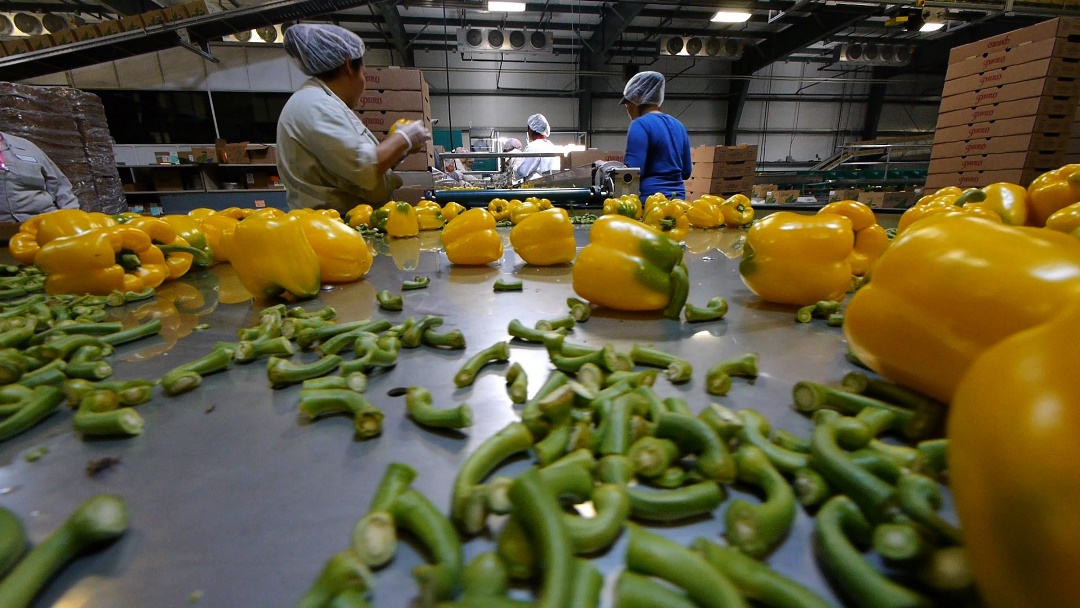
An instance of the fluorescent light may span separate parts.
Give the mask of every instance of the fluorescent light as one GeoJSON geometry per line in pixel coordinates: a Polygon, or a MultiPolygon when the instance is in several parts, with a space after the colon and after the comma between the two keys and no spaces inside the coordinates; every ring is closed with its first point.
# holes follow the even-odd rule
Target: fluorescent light
{"type": "Polygon", "coordinates": [[[937,31],[944,27],[945,24],[940,22],[936,23],[927,22],[922,25],[919,31],[922,32],[932,32],[937,31]]]}
{"type": "Polygon", "coordinates": [[[523,2],[489,0],[487,4],[487,10],[490,12],[524,12],[526,8],[526,4],[523,2]]]}
{"type": "Polygon", "coordinates": [[[722,10],[715,13],[711,19],[712,22],[733,23],[743,23],[749,20],[751,16],[750,12],[740,11],[728,11],[722,10]]]}

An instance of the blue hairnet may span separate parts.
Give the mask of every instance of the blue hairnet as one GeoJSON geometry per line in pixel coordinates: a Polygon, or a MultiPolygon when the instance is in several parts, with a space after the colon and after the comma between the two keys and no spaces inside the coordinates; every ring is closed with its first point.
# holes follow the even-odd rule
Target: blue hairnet
{"type": "Polygon", "coordinates": [[[512,138],[505,141],[503,145],[503,152],[509,152],[509,151],[522,148],[522,144],[520,140],[516,138],[512,138]]]}
{"type": "Polygon", "coordinates": [[[638,105],[648,105],[661,106],[664,100],[665,88],[665,79],[663,75],[654,71],[645,71],[634,75],[627,83],[624,88],[623,97],[620,103],[624,104],[628,102],[638,105]]]}
{"type": "Polygon", "coordinates": [[[537,113],[528,117],[527,121],[527,125],[529,129],[546,137],[550,135],[550,126],[547,119],[541,114],[537,113]]]}
{"type": "Polygon", "coordinates": [[[297,24],[286,30],[284,38],[284,48],[287,54],[296,60],[302,72],[308,75],[315,75],[333,70],[351,60],[362,58],[365,51],[365,44],[356,34],[340,26],[330,25],[297,24]]]}

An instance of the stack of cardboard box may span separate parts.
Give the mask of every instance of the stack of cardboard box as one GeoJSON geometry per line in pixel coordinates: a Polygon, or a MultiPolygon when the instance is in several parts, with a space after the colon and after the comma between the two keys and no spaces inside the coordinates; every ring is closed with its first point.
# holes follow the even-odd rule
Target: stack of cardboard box
{"type": "Polygon", "coordinates": [[[1076,118],[1071,127],[1071,135],[1067,147],[1065,162],[1069,164],[1080,164],[1080,112],[1078,112],[1076,118]]]}
{"type": "Polygon", "coordinates": [[[1069,147],[1069,139],[1080,94],[1080,19],[1059,18],[955,48],[951,52],[926,185],[927,192],[947,186],[979,187],[996,182],[1010,182],[1026,185],[1040,173],[1063,164],[1069,147]]]}
{"type": "Polygon", "coordinates": [[[735,146],[700,146],[690,149],[693,166],[690,180],[686,182],[687,200],[695,200],[706,194],[729,196],[735,194],[751,195],[757,156],[757,145],[743,145],[735,146]]]}
{"type": "Polygon", "coordinates": [[[221,11],[219,7],[204,0],[197,0],[183,4],[178,4],[136,15],[127,16],[120,19],[102,21],[65,29],[53,33],[13,38],[0,44],[0,57],[41,50],[113,35],[205,15],[214,12],[221,11]]]}
{"type": "MultiPolygon", "coordinates": [[[[432,127],[429,89],[421,70],[393,67],[381,68],[367,68],[366,73],[366,89],[361,99],[357,113],[362,122],[381,141],[387,137],[390,129],[397,120],[423,121],[428,129],[432,127]]],[[[401,176],[405,185],[394,192],[394,199],[416,203],[422,197],[424,191],[432,187],[430,169],[434,164],[434,145],[429,141],[422,151],[408,156],[395,167],[395,171],[401,176]]]]}

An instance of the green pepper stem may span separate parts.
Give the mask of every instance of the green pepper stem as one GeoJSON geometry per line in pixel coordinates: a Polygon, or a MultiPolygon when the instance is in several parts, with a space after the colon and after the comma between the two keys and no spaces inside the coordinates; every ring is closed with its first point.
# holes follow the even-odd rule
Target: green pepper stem
{"type": "Polygon", "coordinates": [[[460,388],[472,385],[482,368],[489,363],[507,361],[509,357],[509,344],[504,341],[500,341],[477,353],[468,359],[455,375],[454,380],[455,385],[460,388]]]}
{"type": "Polygon", "coordinates": [[[404,291],[422,289],[428,287],[430,283],[430,277],[417,275],[413,280],[403,282],[401,289],[404,291]]]}
{"type": "MultiPolygon", "coordinates": [[[[467,533],[473,534],[480,531],[474,526],[465,527],[465,513],[468,496],[473,487],[482,482],[484,478],[504,460],[531,447],[533,443],[533,434],[522,423],[511,423],[494,435],[483,442],[466,460],[458,472],[454,485],[451,507],[452,520],[467,533]]],[[[483,527],[483,519],[481,518],[479,528],[483,527]]]]}
{"type": "Polygon", "coordinates": [[[569,330],[574,328],[577,323],[573,315],[566,315],[565,316],[551,319],[537,321],[535,325],[536,329],[542,331],[553,331],[559,329],[564,329],[569,330]]]}
{"type": "Polygon", "coordinates": [[[568,535],[562,523],[562,514],[555,498],[542,482],[538,470],[531,469],[518,477],[509,492],[514,514],[526,531],[537,552],[538,560],[543,569],[537,608],[563,608],[569,605],[571,600],[573,571],[572,549],[568,535]]]}
{"type": "Polygon", "coordinates": [[[688,297],[689,289],[689,279],[687,271],[684,265],[681,263],[674,267],[670,274],[671,290],[671,296],[668,304],[663,310],[664,317],[671,319],[678,320],[688,297]]]}
{"type": "Polygon", "coordinates": [[[627,551],[627,568],[632,571],[662,578],[685,590],[690,599],[700,606],[712,608],[748,607],[732,582],[697,554],[669,539],[647,531],[633,524],[629,528],[629,541],[627,551]]]}
{"type": "Polygon", "coordinates": [[[823,503],[831,497],[833,493],[828,483],[822,475],[809,468],[800,468],[791,473],[792,477],[791,484],[797,500],[803,507],[812,508],[823,503]]]}
{"type": "Polygon", "coordinates": [[[738,470],[739,481],[757,486],[766,494],[766,501],[757,504],[741,499],[732,502],[725,513],[726,535],[729,543],[747,555],[756,559],[762,559],[783,542],[793,524],[796,512],[796,502],[794,492],[780,473],[775,469],[762,451],[753,446],[747,445],[739,448],[734,457],[738,470]]]}
{"type": "Polygon", "coordinates": [[[408,387],[405,397],[406,410],[411,418],[421,425],[430,427],[439,428],[461,429],[471,426],[473,417],[471,408],[465,403],[453,408],[438,410],[433,407],[431,394],[427,389],[417,386],[408,387]]]}
{"type": "Polygon", "coordinates": [[[722,298],[717,297],[709,300],[705,307],[701,307],[688,303],[684,307],[683,312],[685,320],[690,323],[722,320],[728,311],[728,303],[722,298]]]}
{"type": "Polygon", "coordinates": [[[132,328],[101,336],[101,341],[112,346],[117,346],[136,341],[143,338],[160,333],[162,329],[162,322],[158,319],[157,318],[132,328]]]}
{"type": "Polygon", "coordinates": [[[142,433],[144,422],[142,418],[133,408],[123,408],[105,412],[85,412],[80,408],[73,421],[75,431],[84,436],[134,436],[142,433]]]}
{"type": "Polygon", "coordinates": [[[501,278],[496,280],[493,286],[493,290],[497,292],[523,291],[523,282],[519,280],[515,281],[501,278]]]}
{"type": "Polygon", "coordinates": [[[692,374],[692,367],[689,362],[674,355],[661,351],[634,344],[629,354],[635,364],[647,365],[666,368],[665,375],[672,383],[679,383],[688,381],[692,374]]]}
{"type": "Polygon", "coordinates": [[[514,362],[507,371],[506,376],[506,381],[511,401],[516,404],[524,404],[528,399],[528,377],[524,369],[519,362],[514,362]]]}
{"type": "Polygon", "coordinates": [[[766,606],[810,608],[828,608],[832,605],[809,589],[777,572],[762,562],[747,556],[732,547],[721,546],[699,537],[693,542],[692,547],[699,554],[715,569],[729,579],[743,595],[766,606]]]}
{"type": "Polygon", "coordinates": [[[574,297],[569,297],[566,301],[567,305],[570,309],[570,313],[574,320],[579,323],[586,322],[591,316],[591,307],[589,303],[574,297]]]}
{"type": "Polygon", "coordinates": [[[390,311],[399,311],[403,310],[403,297],[399,294],[395,296],[388,290],[381,290],[376,293],[376,298],[380,309],[390,311]]]}
{"type": "Polygon", "coordinates": [[[621,608],[696,608],[697,604],[678,591],[656,582],[650,577],[637,574],[628,570],[623,570],[618,577],[615,590],[615,604],[621,608]]]}

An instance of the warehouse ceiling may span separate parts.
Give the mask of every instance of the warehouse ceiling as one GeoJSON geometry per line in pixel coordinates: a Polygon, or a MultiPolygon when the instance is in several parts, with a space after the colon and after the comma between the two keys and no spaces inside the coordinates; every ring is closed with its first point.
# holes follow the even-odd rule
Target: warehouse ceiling
{"type": "MultiPolygon", "coordinates": [[[[1047,4],[1029,4],[1008,0],[1000,2],[928,2],[918,8],[915,1],[733,0],[622,0],[611,2],[576,0],[526,2],[524,12],[488,12],[487,0],[417,0],[364,2],[351,0],[209,0],[224,11],[198,20],[185,35],[201,43],[230,33],[291,19],[334,22],[358,32],[371,47],[392,50],[397,64],[413,65],[417,51],[458,53],[465,59],[491,58],[493,53],[506,61],[536,61],[534,54],[469,48],[465,33],[475,29],[485,36],[493,29],[509,37],[515,30],[528,36],[538,31],[548,35],[541,54],[580,57],[584,71],[608,65],[651,65],[670,60],[672,51],[686,59],[728,61],[732,75],[750,75],[776,61],[791,60],[822,64],[849,63],[853,67],[867,66],[885,75],[909,72],[944,73],[948,49],[956,45],[1020,27],[1060,14],[1080,15],[1080,10],[1047,4]],[[750,18],[742,23],[716,23],[711,20],[718,10],[747,12],[750,18]],[[943,23],[937,32],[919,31],[923,21],[943,23]]],[[[52,0],[37,2],[0,0],[0,12],[19,12],[77,14],[100,19],[152,10],[162,4],[180,4],[185,0],[169,0],[157,4],[148,0],[52,0]]],[[[128,54],[157,50],[158,45],[129,44],[128,54]]],[[[169,37],[169,46],[180,45],[174,32],[169,37]]],[[[7,64],[0,59],[0,79],[7,64]]],[[[98,54],[106,61],[110,53],[98,54]]]]}

